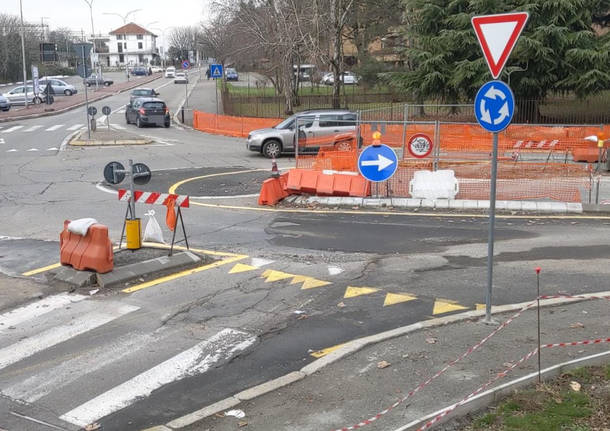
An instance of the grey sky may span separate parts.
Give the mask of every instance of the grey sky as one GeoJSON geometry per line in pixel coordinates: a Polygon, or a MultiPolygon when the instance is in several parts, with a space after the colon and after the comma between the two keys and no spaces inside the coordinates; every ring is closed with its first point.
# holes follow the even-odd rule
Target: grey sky
{"type": "MultiPolygon", "coordinates": [[[[105,11],[123,15],[132,10],[137,9],[141,10],[129,16],[128,21],[133,21],[145,27],[154,20],[159,23],[151,24],[149,30],[161,35],[159,30],[173,26],[194,25],[205,19],[209,16],[208,0],[93,0],[93,16],[95,33],[106,33],[124,24],[121,17],[114,15],[104,15],[105,11]]],[[[77,31],[83,30],[87,34],[91,32],[91,25],[89,8],[85,0],[22,0],[23,6],[24,20],[35,23],[40,23],[43,16],[45,22],[52,29],[59,27],[68,27],[77,31]]],[[[19,16],[19,0],[0,0],[1,5],[0,12],[19,16]]],[[[171,30],[167,29],[166,35],[171,30]]]]}

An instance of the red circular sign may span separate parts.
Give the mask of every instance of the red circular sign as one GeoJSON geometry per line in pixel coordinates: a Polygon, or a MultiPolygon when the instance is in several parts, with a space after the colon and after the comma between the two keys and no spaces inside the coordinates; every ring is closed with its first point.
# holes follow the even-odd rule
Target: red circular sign
{"type": "Polygon", "coordinates": [[[411,155],[416,158],[425,158],[432,152],[433,146],[432,140],[426,135],[421,133],[417,133],[412,136],[409,141],[408,146],[408,150],[411,155]]]}

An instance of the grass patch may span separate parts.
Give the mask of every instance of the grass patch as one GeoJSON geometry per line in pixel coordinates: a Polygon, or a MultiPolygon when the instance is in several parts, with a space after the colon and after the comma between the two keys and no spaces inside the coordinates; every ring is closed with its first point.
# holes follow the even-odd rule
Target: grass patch
{"type": "Polygon", "coordinates": [[[592,375],[590,369],[585,367],[581,367],[583,368],[579,368],[565,372],[566,376],[569,376],[577,380],[581,383],[590,383],[592,378],[592,375]]]}
{"type": "Polygon", "coordinates": [[[487,429],[488,427],[496,422],[498,415],[492,413],[488,413],[483,416],[479,418],[478,418],[474,421],[473,425],[475,429],[487,429]]]}

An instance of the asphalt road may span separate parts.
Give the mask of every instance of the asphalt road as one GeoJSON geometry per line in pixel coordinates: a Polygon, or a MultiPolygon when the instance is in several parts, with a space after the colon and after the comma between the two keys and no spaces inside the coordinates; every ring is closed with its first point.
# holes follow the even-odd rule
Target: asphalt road
{"type": "MultiPolygon", "coordinates": [[[[0,271],[12,277],[58,261],[58,235],[64,220],[90,216],[109,226],[111,239],[119,240],[125,207],[107,187],[100,185],[103,166],[111,160],[145,162],[153,171],[153,180],[142,189],[165,192],[182,180],[176,191],[198,197],[184,215],[191,246],[213,254],[221,262],[216,266],[129,291],[103,290],[92,295],[86,290],[33,301],[34,305],[13,312],[2,302],[0,309],[0,427],[8,429],[49,429],[39,421],[71,430],[90,422],[100,422],[106,430],[135,430],[162,423],[251,386],[299,368],[313,360],[317,352],[355,338],[430,318],[474,308],[485,302],[487,221],[486,217],[406,214],[362,214],[346,211],[259,211],[249,195],[256,191],[255,183],[266,176],[269,161],[244,149],[244,140],[202,134],[175,124],[170,128],[127,129],[154,138],[152,145],[132,147],[61,148],[71,125],[84,124],[84,108],[60,115],[2,124],[0,150],[6,155],[0,159],[0,216],[5,221],[0,229],[0,271]]],[[[534,218],[507,217],[498,219],[493,304],[522,302],[534,298],[534,267],[541,266],[545,274],[544,293],[568,292],[574,294],[608,289],[608,219],[534,218]]],[[[152,84],[174,112],[181,105],[185,88],[160,78],[152,84]]],[[[126,93],[103,100],[114,110],[109,123],[126,127],[121,109],[129,97],[126,93]]],[[[164,207],[154,207],[163,226],[164,207]]],[[[9,292],[14,286],[3,277],[3,289],[9,292]]],[[[290,166],[293,159],[281,158],[280,167],[290,166]]],[[[44,282],[45,272],[29,277],[44,282]]],[[[138,206],[139,216],[151,207],[138,206]]]]}

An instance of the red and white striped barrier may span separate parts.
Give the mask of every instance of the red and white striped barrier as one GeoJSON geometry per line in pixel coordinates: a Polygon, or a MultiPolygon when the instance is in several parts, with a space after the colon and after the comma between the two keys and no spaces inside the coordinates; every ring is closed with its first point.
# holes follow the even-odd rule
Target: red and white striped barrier
{"type": "MultiPolygon", "coordinates": [[[[134,193],[134,198],[136,203],[163,205],[167,205],[170,201],[174,201],[175,206],[185,208],[189,207],[189,195],[181,195],[152,192],[145,192],[136,190],[134,193]]],[[[119,201],[127,201],[131,198],[131,193],[129,190],[119,189],[118,194],[119,201]]]]}
{"type": "Polygon", "coordinates": [[[526,141],[520,140],[516,141],[512,148],[515,150],[529,149],[548,150],[553,150],[560,140],[544,141],[546,140],[538,141],[526,141]]]}

